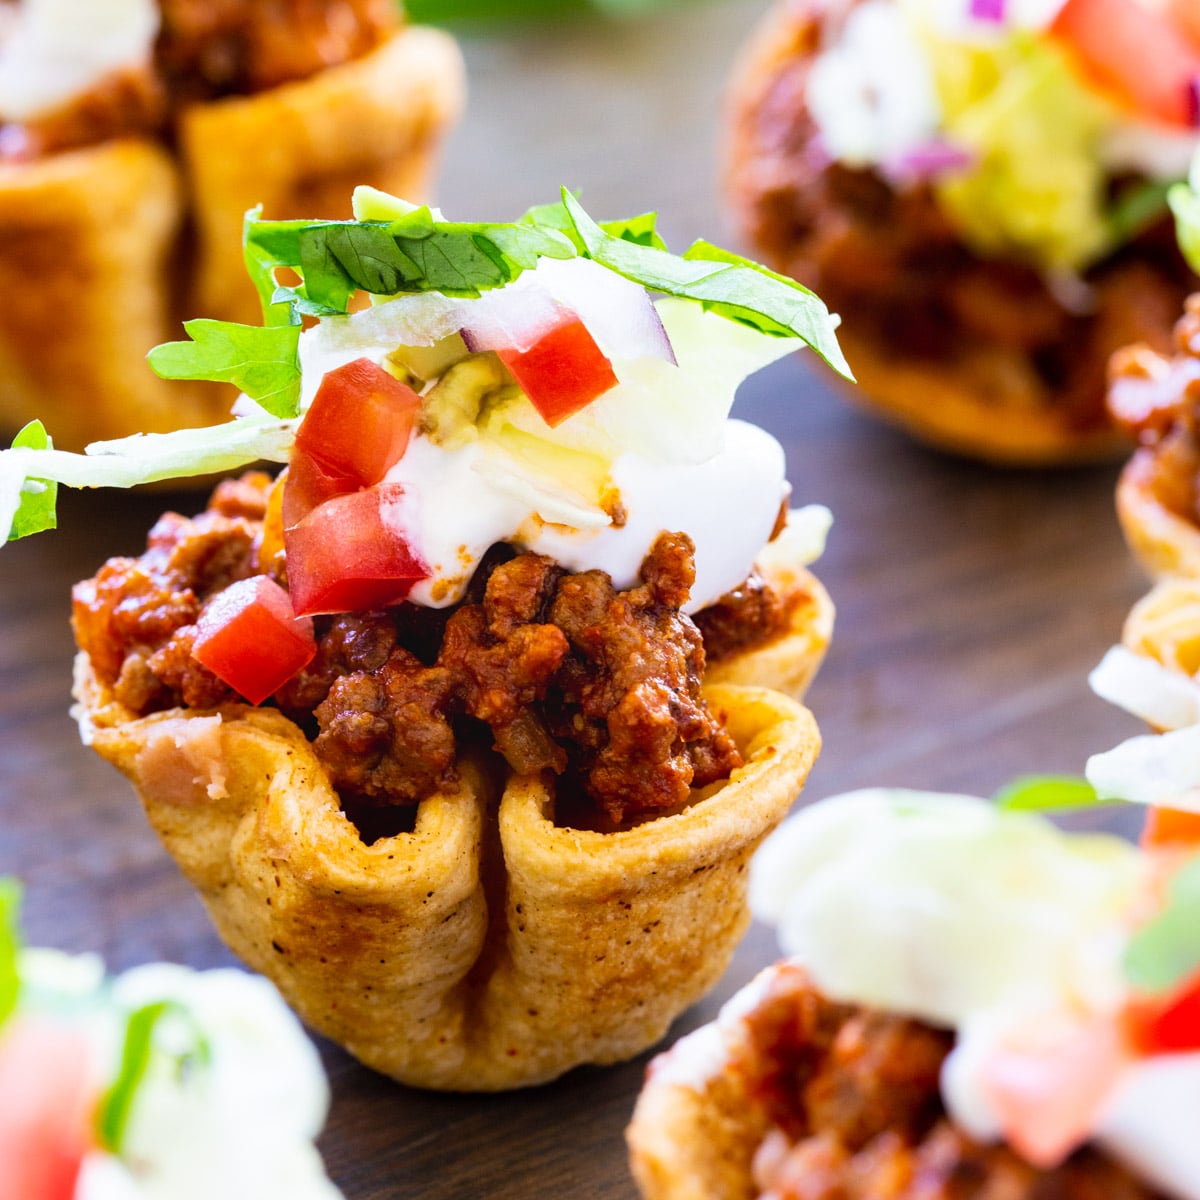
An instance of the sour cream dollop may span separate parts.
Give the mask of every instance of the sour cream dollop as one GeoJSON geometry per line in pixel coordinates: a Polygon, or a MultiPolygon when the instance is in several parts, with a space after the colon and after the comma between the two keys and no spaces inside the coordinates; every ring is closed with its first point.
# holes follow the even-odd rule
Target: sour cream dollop
{"type": "Polygon", "coordinates": [[[0,120],[18,122],[33,119],[67,104],[113,73],[144,64],[150,58],[160,22],[159,6],[152,0],[21,0],[15,16],[0,30],[0,120]]]}

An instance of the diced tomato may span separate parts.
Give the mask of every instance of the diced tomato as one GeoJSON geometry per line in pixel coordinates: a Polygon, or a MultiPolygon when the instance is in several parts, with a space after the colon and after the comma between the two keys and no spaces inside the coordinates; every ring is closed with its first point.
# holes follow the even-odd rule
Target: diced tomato
{"type": "Polygon", "coordinates": [[[284,530],[297,525],[317,506],[334,497],[359,490],[362,485],[356,478],[332,474],[311,456],[294,448],[284,481],[281,508],[281,514],[284,530]]]}
{"type": "Polygon", "coordinates": [[[1200,1050],[1200,973],[1191,977],[1166,998],[1140,999],[1129,1003],[1124,1014],[1124,1027],[1127,1038],[1138,1053],[1144,1055],[1175,1053],[1200,1050]]]}
{"type": "Polygon", "coordinates": [[[403,601],[415,583],[429,575],[429,569],[407,541],[394,515],[405,493],[401,484],[381,483],[372,487],[332,499],[316,507],[302,522],[285,532],[289,586],[296,613],[311,614],[369,610],[403,601]]]}
{"type": "Polygon", "coordinates": [[[1181,848],[1200,845],[1200,813],[1151,805],[1147,811],[1141,837],[1141,845],[1146,849],[1170,847],[1181,848]]]}
{"type": "Polygon", "coordinates": [[[376,484],[405,453],[422,402],[417,393],[372,361],[362,358],[326,373],[297,433],[294,445],[300,456],[307,455],[316,461],[330,477],[353,480],[355,488],[376,484]]]}
{"type": "Polygon", "coordinates": [[[1167,0],[1166,11],[1169,18],[1176,27],[1187,36],[1194,46],[1200,46],[1200,4],[1195,0],[1167,0]]]}
{"type": "Polygon", "coordinates": [[[574,316],[552,329],[526,351],[498,350],[499,356],[548,425],[554,427],[616,385],[618,381],[611,364],[580,319],[574,316]]]}
{"type": "Polygon", "coordinates": [[[1145,116],[1175,125],[1194,126],[1200,118],[1197,108],[1196,82],[1200,72],[1200,48],[1191,42],[1178,26],[1139,0],[1067,0],[1051,27],[1051,32],[1073,49],[1086,69],[1101,86],[1117,95],[1145,116]]]}
{"type": "Polygon", "coordinates": [[[83,1157],[94,1145],[91,1123],[97,1096],[90,1045],[81,1032],[48,1019],[20,1016],[13,1019],[0,1034],[0,1144],[0,1200],[72,1200],[83,1157]]]}
{"type": "Polygon", "coordinates": [[[1088,1138],[1096,1114],[1125,1061],[1125,1052],[1115,1022],[1098,1020],[1088,1024],[1033,1031],[1034,1045],[998,1049],[987,1061],[982,1082],[987,1097],[1002,1124],[1007,1142],[1032,1164],[1045,1169],[1054,1167],[1088,1138]]]}
{"type": "Polygon", "coordinates": [[[236,582],[217,595],[204,609],[197,624],[198,633],[193,646],[194,657],[252,704],[260,704],[314,658],[316,647],[312,622],[307,616],[297,617],[287,592],[267,576],[257,576],[236,582]]]}

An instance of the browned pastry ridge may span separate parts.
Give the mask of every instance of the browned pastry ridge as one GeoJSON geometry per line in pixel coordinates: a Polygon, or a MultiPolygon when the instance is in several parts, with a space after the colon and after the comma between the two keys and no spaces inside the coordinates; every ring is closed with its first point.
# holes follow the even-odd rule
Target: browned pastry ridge
{"type": "MultiPolygon", "coordinates": [[[[426,195],[441,139],[463,107],[464,83],[461,58],[453,39],[429,28],[397,28],[359,55],[285,82],[236,81],[265,86],[251,93],[192,100],[185,93],[169,130],[121,133],[91,144],[77,145],[0,163],[0,290],[22,299],[0,314],[0,429],[11,432],[36,417],[44,418],[59,447],[77,450],[94,440],[212,423],[227,417],[235,392],[227,384],[163,382],[146,369],[145,355],[154,345],[180,336],[179,321],[198,315],[256,323],[262,318],[240,256],[244,211],[259,204],[270,219],[321,213],[348,217],[350,189],[360,183],[411,198],[426,195]]],[[[288,29],[286,10],[328,7],[328,0],[292,0],[271,4],[275,32],[288,29]]],[[[190,7],[219,15],[229,4],[190,7]]],[[[170,0],[176,13],[190,8],[184,0],[170,0]]],[[[199,71],[202,65],[183,61],[176,68],[199,71]]]]}
{"type": "MultiPolygon", "coordinates": [[[[569,576],[531,554],[494,567],[482,599],[442,617],[441,649],[424,663],[393,641],[412,615],[335,618],[321,635],[334,675],[303,677],[269,709],[239,703],[185,660],[190,628],[207,588],[219,588],[254,562],[254,505],[264,485],[253,478],[218,489],[215,509],[190,522],[170,514],[156,526],[143,560],[114,560],[76,593],[78,719],[84,740],[131,779],[162,842],[201,895],[223,939],[251,966],[269,976],[304,1020],[373,1067],[409,1084],[442,1089],[494,1090],[540,1083],[580,1064],[628,1059],[661,1037],[674,1017],[716,984],[747,924],[746,873],[751,852],[782,819],[802,787],[820,746],[815,722],[796,700],[766,687],[700,682],[671,683],[674,648],[647,641],[637,658],[664,661],[666,674],[626,684],[602,674],[578,680],[582,657],[563,667],[561,711],[507,710],[527,685],[475,688],[496,654],[515,654],[502,677],[538,668],[566,633],[587,643],[602,623],[623,637],[644,637],[638,606],[694,650],[701,642],[694,626],[661,602],[691,558],[666,536],[647,559],[643,587],[617,595],[598,571],[569,576]],[[393,740],[396,773],[345,774],[341,750],[375,752],[353,732],[380,726],[393,740]],[[491,724],[496,749],[446,723],[451,704],[491,724]],[[667,713],[697,749],[685,777],[678,746],[657,750],[667,713]],[[524,624],[499,641],[487,631],[510,621],[522,596],[533,598],[524,624]],[[535,623],[581,588],[587,596],[555,626],[535,623]],[[545,729],[567,748],[578,777],[547,756],[545,729]],[[367,708],[330,711],[330,697],[352,693],[362,684],[367,708]],[[381,719],[374,679],[397,704],[395,725],[381,719]],[[606,815],[587,817],[576,792],[593,787],[606,815]],[[156,573],[159,561],[184,554],[187,574],[156,573]],[[330,754],[326,735],[341,722],[351,732],[330,754]],[[590,705],[612,688],[612,707],[599,718],[590,705]],[[473,650],[461,640],[473,629],[481,640],[473,650]],[[633,741],[626,759],[616,743],[633,741]]],[[[832,610],[817,581],[795,567],[779,624],[748,650],[729,649],[718,661],[734,676],[757,654],[761,684],[808,681],[825,647],[832,610]]]]}
{"type": "Polygon", "coordinates": [[[1003,1145],[980,1145],[966,1136],[947,1118],[938,1093],[941,1064],[954,1043],[952,1035],[910,1019],[826,1000],[796,964],[784,962],[767,969],[728,1005],[716,1023],[693,1033],[651,1063],[627,1133],[633,1172],[644,1200],[941,1200],[1163,1200],[1103,1153],[1086,1146],[1052,1171],[1039,1171],[1003,1145]]]}
{"type": "Polygon", "coordinates": [[[1145,345],[1131,345],[1112,357],[1108,403],[1114,419],[1138,445],[1119,478],[1116,493],[1117,514],[1127,543],[1148,573],[1155,577],[1178,576],[1200,578],[1200,309],[1200,296],[1191,296],[1175,329],[1172,352],[1162,354],[1145,345]]]}
{"type": "Polygon", "coordinates": [[[819,152],[805,94],[809,65],[847,6],[823,0],[780,0],[746,45],[732,79],[728,99],[724,182],[731,209],[748,242],[770,265],[813,288],[843,320],[838,337],[860,385],[845,394],[934,446],[1000,464],[1034,465],[1118,457],[1121,445],[1103,410],[1106,365],[1111,352],[1136,341],[1166,350],[1172,324],[1193,281],[1176,249],[1168,219],[1086,273],[1095,309],[1084,316],[1067,311],[1035,270],[1013,262],[980,259],[964,245],[924,185],[895,190],[877,172],[831,163],[819,152]]]}

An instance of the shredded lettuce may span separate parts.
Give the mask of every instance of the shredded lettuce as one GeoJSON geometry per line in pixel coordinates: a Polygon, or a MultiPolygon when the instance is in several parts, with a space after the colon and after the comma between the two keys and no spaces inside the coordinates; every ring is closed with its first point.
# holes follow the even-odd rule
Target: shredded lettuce
{"type": "Polygon", "coordinates": [[[1017,778],[996,793],[992,800],[1000,809],[1019,812],[1062,811],[1096,806],[1106,802],[1099,799],[1094,788],[1084,778],[1056,775],[1031,775],[1017,778]]]}
{"type": "Polygon", "coordinates": [[[4,1023],[16,1007],[20,986],[18,970],[18,958],[21,945],[19,922],[21,899],[21,887],[13,878],[0,878],[0,1026],[4,1023]]]}
{"type": "Polygon", "coordinates": [[[183,328],[192,341],[168,343],[155,347],[148,355],[149,364],[160,376],[170,379],[196,379],[230,383],[253,398],[267,412],[276,417],[294,416],[298,411],[300,391],[300,368],[298,356],[300,324],[252,326],[207,319],[185,321],[183,328]]]}
{"type": "Polygon", "coordinates": [[[1156,916],[1136,931],[1128,943],[1123,961],[1124,973],[1129,983],[1152,995],[1168,992],[1200,968],[1200,858],[1195,858],[1182,867],[1172,878],[1168,886],[1166,904],[1156,916]]]}
{"type": "MultiPolygon", "coordinates": [[[[21,488],[16,510],[12,515],[8,535],[8,539],[15,539],[56,527],[57,483],[44,479],[27,479],[21,488]]],[[[52,443],[41,421],[34,420],[19,431],[13,442],[13,447],[40,450],[52,449],[52,443]]]]}
{"type": "Polygon", "coordinates": [[[1182,253],[1193,271],[1200,273],[1200,153],[1192,163],[1188,181],[1176,184],[1167,192],[1167,200],[1175,219],[1177,239],[1182,253]]]}
{"type": "Polygon", "coordinates": [[[270,420],[264,416],[238,419],[221,425],[162,434],[140,434],[127,438],[90,444],[82,454],[18,444],[0,453],[0,528],[10,529],[9,540],[37,531],[18,520],[29,495],[39,499],[51,494],[49,485],[60,484],[76,488],[105,487],[125,488],[165,479],[193,477],[236,470],[260,460],[287,463],[298,420],[270,420]]]}
{"type": "Polygon", "coordinates": [[[126,1025],[117,1077],[101,1099],[95,1117],[97,1137],[101,1147],[113,1154],[119,1154],[138,1089],[146,1075],[154,1053],[169,1053],[181,1073],[193,1064],[205,1065],[211,1057],[209,1045],[195,1018],[186,1006],[175,1000],[162,1000],[146,1004],[130,1013],[126,1025]],[[171,1053],[157,1046],[155,1036],[160,1026],[172,1020],[187,1034],[184,1047],[171,1053]]]}

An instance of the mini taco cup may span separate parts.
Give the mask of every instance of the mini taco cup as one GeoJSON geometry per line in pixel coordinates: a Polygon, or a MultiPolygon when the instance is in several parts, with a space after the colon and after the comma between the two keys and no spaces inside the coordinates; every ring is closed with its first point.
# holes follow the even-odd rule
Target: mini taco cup
{"type": "Polygon", "coordinates": [[[1123,644],[1134,652],[1151,658],[1181,674],[1193,677],[1200,673],[1200,578],[1170,578],[1162,581],[1132,608],[1127,618],[1122,635],[1123,644]]]}
{"type": "Polygon", "coordinates": [[[13,432],[35,417],[47,418],[60,448],[78,450],[95,440],[215,423],[227,417],[237,391],[210,381],[166,384],[146,371],[145,355],[196,314],[257,324],[262,314],[242,264],[240,232],[244,212],[260,204],[270,217],[287,218],[318,211],[348,216],[351,184],[367,182],[415,197],[427,194],[440,141],[464,105],[463,65],[454,40],[435,30],[406,26],[364,56],[258,93],[193,104],[179,113],[174,144],[148,136],[130,136],[0,165],[0,280],[24,298],[0,317],[0,428],[13,432]]]}
{"type": "Polygon", "coordinates": [[[938,449],[1004,466],[1037,466],[1114,460],[1121,455],[1122,439],[1104,413],[1105,367],[1110,354],[1133,341],[1164,351],[1191,277],[1171,243],[1169,220],[1161,219],[1128,245],[1076,273],[1077,296],[1048,284],[1047,275],[1014,254],[978,254],[949,220],[928,180],[893,177],[883,167],[848,165],[832,159],[808,103],[810,67],[860,4],[817,0],[780,0],[750,35],[735,65],[727,90],[723,176],[728,204],[749,245],[772,267],[819,291],[843,320],[838,334],[859,386],[838,386],[845,398],[938,449]]]}
{"type": "Polygon", "coordinates": [[[6,305],[0,324],[0,424],[15,430],[53,407],[55,436],[59,444],[72,447],[138,430],[163,431],[181,422],[203,424],[220,419],[229,406],[224,388],[190,382],[177,389],[145,370],[145,352],[173,331],[172,264],[184,217],[182,181],[167,151],[147,139],[129,138],[21,164],[0,164],[0,283],[8,295],[21,295],[21,303],[6,305]]]}
{"type": "Polygon", "coordinates": [[[279,713],[236,705],[209,711],[173,710],[138,719],[115,703],[81,654],[75,685],[84,740],[131,779],[162,842],[200,893],[230,949],[274,981],[302,1018],[371,1067],[411,1085],[441,1089],[491,1091],[541,1083],[583,1063],[609,1063],[632,1057],[662,1036],[673,1018],[717,982],[747,924],[746,869],[751,852],[785,814],[806,779],[820,744],[814,721],[797,703],[769,690],[715,685],[705,693],[746,758],[727,781],[708,787],[683,809],[609,833],[558,826],[554,788],[537,777],[493,778],[494,769],[464,754],[457,786],[420,803],[411,830],[366,845],[352,826],[301,730],[279,713]]]}
{"type": "Polygon", "coordinates": [[[1153,483],[1157,468],[1155,450],[1151,447],[1140,447],[1122,470],[1116,489],[1116,510],[1122,531],[1130,549],[1147,573],[1156,578],[1175,576],[1200,578],[1200,526],[1168,508],[1157,495],[1153,483]]]}

